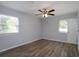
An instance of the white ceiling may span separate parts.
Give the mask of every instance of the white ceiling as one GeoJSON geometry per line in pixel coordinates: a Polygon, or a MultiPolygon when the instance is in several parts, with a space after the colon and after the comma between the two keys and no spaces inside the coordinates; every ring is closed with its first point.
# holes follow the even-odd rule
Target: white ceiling
{"type": "Polygon", "coordinates": [[[15,1],[11,2],[13,1],[9,1],[7,2],[0,2],[0,5],[2,5],[16,10],[27,13],[31,14],[40,13],[36,10],[43,8],[51,9],[55,9],[55,13],[54,11],[55,15],[60,15],[68,13],[74,12],[78,10],[79,10],[79,2],[77,1],[73,1],[75,2],[71,1],[70,2],[68,1],[15,1]]]}

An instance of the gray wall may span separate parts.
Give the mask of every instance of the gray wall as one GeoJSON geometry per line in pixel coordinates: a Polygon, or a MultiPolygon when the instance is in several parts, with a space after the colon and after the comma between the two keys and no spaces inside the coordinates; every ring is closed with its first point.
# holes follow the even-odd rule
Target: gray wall
{"type": "Polygon", "coordinates": [[[11,48],[18,46],[22,44],[28,43],[36,40],[40,39],[40,35],[41,31],[40,33],[41,29],[40,31],[41,27],[40,20],[38,19],[34,16],[27,14],[17,11],[11,9],[1,6],[0,7],[0,14],[8,15],[18,17],[19,19],[19,33],[12,33],[0,34],[0,51],[3,51],[8,49],[11,48]]]}
{"type": "MultiPolygon", "coordinates": [[[[79,49],[79,29],[77,30],[77,34],[78,38],[77,42],[78,46],[78,51],[79,49]]],[[[79,28],[79,12],[78,10],[78,17],[77,24],[78,22],[78,27],[79,28]]]]}
{"type": "Polygon", "coordinates": [[[61,15],[61,16],[49,17],[49,18],[47,18],[47,21],[45,23],[43,23],[43,37],[44,39],[54,40],[54,41],[69,42],[69,43],[73,43],[76,44],[77,42],[76,42],[76,35],[75,38],[73,38],[75,32],[71,33],[73,31],[72,28],[74,28],[76,31],[75,26],[73,26],[76,23],[76,20],[77,20],[77,12],[71,13],[65,15],[61,15]],[[58,31],[58,28],[59,28],[59,20],[67,20],[69,28],[68,28],[68,33],[61,33],[58,31]],[[73,20],[75,20],[75,23],[73,22],[73,20]],[[69,31],[71,31],[70,33],[69,31]],[[73,38],[72,40],[71,38],[73,38]],[[72,22],[71,21],[72,21],[72,22]],[[71,37],[72,36],[72,37],[71,37]]]}

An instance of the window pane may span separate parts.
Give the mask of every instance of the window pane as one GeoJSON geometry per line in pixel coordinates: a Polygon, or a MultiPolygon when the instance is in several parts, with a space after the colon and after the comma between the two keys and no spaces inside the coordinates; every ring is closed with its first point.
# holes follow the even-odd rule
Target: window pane
{"type": "Polygon", "coordinates": [[[18,32],[18,30],[19,22],[17,17],[8,16],[4,15],[0,15],[0,33],[13,33],[18,32]]]}
{"type": "Polygon", "coordinates": [[[68,24],[66,20],[60,20],[59,23],[59,32],[68,32],[68,24]]]}

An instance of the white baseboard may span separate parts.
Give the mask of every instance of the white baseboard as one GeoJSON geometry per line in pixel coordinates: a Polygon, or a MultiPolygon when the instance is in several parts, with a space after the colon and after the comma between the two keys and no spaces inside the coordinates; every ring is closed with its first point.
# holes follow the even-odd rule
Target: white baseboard
{"type": "Polygon", "coordinates": [[[24,45],[32,42],[37,41],[37,40],[38,39],[27,42],[22,43],[11,47],[4,49],[0,50],[0,52],[3,52],[8,50],[11,49],[24,45]]]}
{"type": "Polygon", "coordinates": [[[75,44],[77,43],[72,43],[67,41],[55,40],[57,39],[52,39],[42,38],[45,39],[55,41],[67,43],[75,44]]]}

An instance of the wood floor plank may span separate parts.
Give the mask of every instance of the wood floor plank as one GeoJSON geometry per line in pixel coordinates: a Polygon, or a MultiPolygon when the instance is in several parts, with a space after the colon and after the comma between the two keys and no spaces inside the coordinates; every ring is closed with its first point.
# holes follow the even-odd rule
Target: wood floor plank
{"type": "Polygon", "coordinates": [[[79,56],[78,52],[77,45],[73,44],[60,42],[48,40],[42,39],[37,41],[21,46],[10,50],[3,52],[5,53],[0,54],[0,57],[75,57],[79,56]]]}

